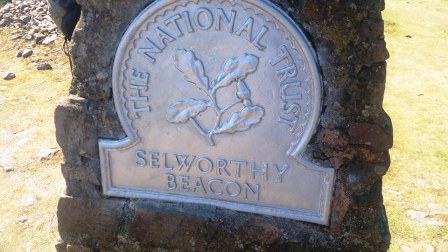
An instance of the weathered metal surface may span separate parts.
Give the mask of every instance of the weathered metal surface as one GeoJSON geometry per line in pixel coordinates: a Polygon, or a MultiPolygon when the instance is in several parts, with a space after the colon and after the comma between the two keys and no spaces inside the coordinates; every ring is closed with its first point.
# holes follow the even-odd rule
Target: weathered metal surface
{"type": "Polygon", "coordinates": [[[264,1],[238,1],[215,0],[211,1],[157,1],[144,10],[133,22],[124,36],[117,52],[114,66],[113,89],[116,108],[122,125],[128,137],[119,141],[99,140],[104,194],[112,196],[144,198],[215,205],[231,209],[296,219],[327,225],[334,178],[334,169],[321,167],[303,159],[302,154],[315,131],[320,116],[321,96],[321,84],[314,53],[299,27],[276,7],[264,1]]]}

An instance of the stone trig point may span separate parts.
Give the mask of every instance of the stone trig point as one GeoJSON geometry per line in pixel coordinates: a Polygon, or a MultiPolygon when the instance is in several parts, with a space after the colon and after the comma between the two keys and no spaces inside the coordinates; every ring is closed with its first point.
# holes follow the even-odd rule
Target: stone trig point
{"type": "Polygon", "coordinates": [[[390,240],[386,214],[382,201],[382,179],[390,164],[388,151],[392,146],[392,125],[382,106],[388,53],[385,47],[381,14],[385,2],[372,0],[323,3],[319,1],[216,0],[101,1],[81,0],[82,14],[72,39],[73,80],[69,95],[56,109],[57,138],[64,154],[62,169],[67,184],[66,195],[60,198],[58,209],[59,231],[63,241],[56,247],[61,251],[73,249],[125,251],[148,251],[153,249],[199,251],[232,251],[239,250],[276,251],[387,251],[390,240]]]}

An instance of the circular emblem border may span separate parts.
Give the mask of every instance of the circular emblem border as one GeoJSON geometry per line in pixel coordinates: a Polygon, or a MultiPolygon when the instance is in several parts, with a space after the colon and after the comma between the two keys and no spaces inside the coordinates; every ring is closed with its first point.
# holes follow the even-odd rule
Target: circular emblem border
{"type": "MultiPolygon", "coordinates": [[[[242,2],[252,5],[257,8],[261,9],[268,13],[287,30],[285,32],[291,40],[295,40],[296,43],[290,42],[295,50],[301,50],[304,56],[304,60],[308,65],[310,73],[312,94],[310,116],[307,124],[299,141],[293,139],[288,154],[298,159],[303,162],[304,160],[300,157],[314,134],[318,125],[321,111],[322,93],[322,86],[320,76],[318,69],[317,58],[310,43],[298,25],[282,10],[270,2],[263,0],[239,0],[242,2]],[[300,49],[294,48],[295,44],[299,45],[300,49]]],[[[127,108],[123,105],[127,102],[123,95],[124,92],[119,92],[122,88],[122,83],[120,80],[122,77],[122,64],[128,60],[128,46],[130,42],[134,43],[133,37],[141,30],[143,25],[151,19],[156,20],[159,15],[155,15],[161,10],[171,5],[178,4],[174,8],[182,4],[186,5],[191,2],[210,2],[210,0],[190,0],[186,1],[166,0],[158,0],[146,7],[134,20],[129,26],[123,36],[117,49],[113,67],[112,85],[113,87],[114,100],[119,119],[128,139],[120,144],[122,147],[137,144],[139,141],[138,131],[132,126],[132,119],[129,118],[127,108]]],[[[221,2],[228,2],[234,6],[239,1],[217,0],[221,2]]],[[[268,22],[272,22],[265,18],[268,22]]]]}

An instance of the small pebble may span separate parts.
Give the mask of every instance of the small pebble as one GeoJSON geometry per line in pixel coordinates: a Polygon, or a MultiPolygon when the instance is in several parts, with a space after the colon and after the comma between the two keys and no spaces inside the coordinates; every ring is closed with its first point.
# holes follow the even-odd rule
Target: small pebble
{"type": "Polygon", "coordinates": [[[24,58],[28,58],[29,57],[33,54],[33,50],[29,49],[25,49],[22,53],[22,57],[24,58]]]}
{"type": "Polygon", "coordinates": [[[22,216],[20,217],[16,220],[20,223],[24,223],[29,219],[25,216],[22,216]]]}
{"type": "Polygon", "coordinates": [[[16,76],[15,74],[11,72],[6,72],[8,73],[4,74],[3,79],[6,80],[11,80],[17,77],[16,76]]]}
{"type": "Polygon", "coordinates": [[[37,66],[37,70],[51,70],[53,69],[51,65],[49,63],[45,62],[43,63],[39,63],[37,66]]]}

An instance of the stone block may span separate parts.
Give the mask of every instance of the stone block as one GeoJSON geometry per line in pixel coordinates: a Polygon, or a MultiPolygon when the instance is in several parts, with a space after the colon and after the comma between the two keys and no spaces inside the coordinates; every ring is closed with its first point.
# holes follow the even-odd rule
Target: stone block
{"type": "Polygon", "coordinates": [[[348,129],[348,133],[350,137],[350,143],[355,144],[371,146],[376,152],[380,152],[389,150],[393,145],[392,130],[391,126],[386,128],[381,126],[377,124],[361,123],[351,123],[348,129]]]}
{"type": "Polygon", "coordinates": [[[95,121],[88,111],[90,106],[88,100],[80,97],[72,96],[64,100],[60,101],[56,108],[55,113],[56,136],[58,143],[61,147],[65,155],[69,156],[74,155],[78,155],[94,157],[98,155],[98,147],[95,121]]]}
{"type": "Polygon", "coordinates": [[[135,214],[130,226],[129,234],[136,239],[142,247],[152,248],[163,247],[169,249],[181,249],[187,251],[205,251],[219,224],[213,222],[206,217],[198,215],[183,213],[174,213],[165,209],[148,208],[147,206],[139,204],[135,210],[135,214]]]}
{"type": "Polygon", "coordinates": [[[94,249],[105,248],[109,248],[117,242],[117,234],[119,233],[122,223],[121,217],[123,213],[123,208],[126,202],[122,200],[76,198],[62,197],[59,201],[57,214],[59,225],[59,232],[63,240],[69,244],[75,245],[86,246],[94,249]]]}

